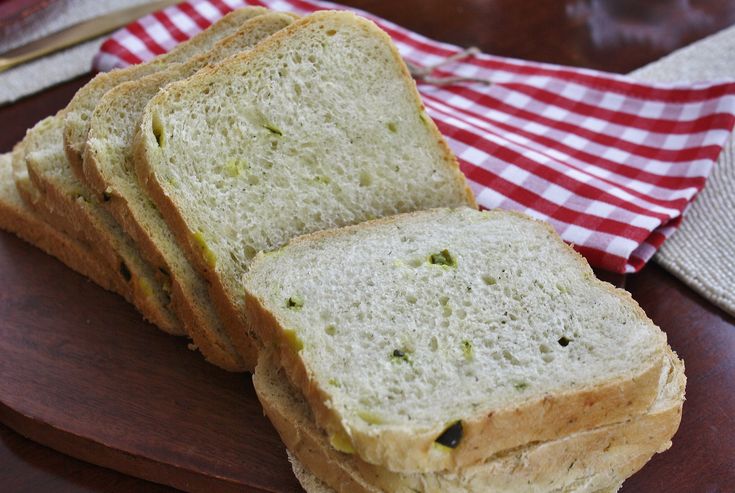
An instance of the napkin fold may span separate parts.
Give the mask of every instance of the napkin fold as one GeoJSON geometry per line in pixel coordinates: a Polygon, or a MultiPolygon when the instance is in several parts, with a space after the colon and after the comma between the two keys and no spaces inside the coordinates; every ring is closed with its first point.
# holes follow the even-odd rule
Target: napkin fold
{"type": "MultiPolygon", "coordinates": [[[[548,222],[594,266],[621,274],[639,271],[681,223],[683,213],[702,188],[735,124],[735,81],[666,84],[650,83],[615,74],[479,54],[445,65],[435,71],[436,77],[468,77],[489,80],[491,84],[465,83],[438,86],[419,82],[418,87],[427,109],[458,158],[481,207],[514,209],[548,222]]],[[[114,33],[102,46],[93,64],[100,71],[147,61],[210,25],[232,9],[253,4],[304,15],[320,9],[350,9],[328,2],[312,0],[189,0],[144,18],[114,33]]],[[[390,35],[407,63],[420,67],[431,66],[462,51],[459,47],[430,39],[362,11],[356,11],[375,22],[390,35]]]]}

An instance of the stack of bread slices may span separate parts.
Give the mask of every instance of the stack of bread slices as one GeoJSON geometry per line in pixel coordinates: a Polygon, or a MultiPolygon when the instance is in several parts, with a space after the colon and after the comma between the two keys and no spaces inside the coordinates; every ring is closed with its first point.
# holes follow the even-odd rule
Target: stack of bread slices
{"type": "Polygon", "coordinates": [[[302,18],[257,7],[234,11],[202,33],[149,63],[98,75],[78,92],[67,107],[33,127],[10,154],[1,157],[0,225],[44,249],[104,287],[120,294],[163,331],[190,337],[207,360],[230,371],[254,371],[254,384],[265,411],[293,455],[294,471],[309,491],[613,491],[657,452],[667,449],[680,421],[685,381],[682,365],[659,330],[627,294],[597,280],[587,264],[547,226],[516,213],[479,211],[454,157],[424,109],[408,71],[388,36],[367,20],[345,12],[321,12],[302,18]]]}
{"type": "MultiPolygon", "coordinates": [[[[328,487],[339,492],[418,491],[444,492],[525,491],[581,492],[614,491],[657,452],[667,449],[680,421],[685,381],[682,364],[667,346],[664,336],[626,293],[596,279],[589,266],[546,225],[516,213],[455,208],[410,213],[298,238],[279,251],[257,255],[245,277],[248,316],[264,346],[254,377],[255,388],[268,416],[293,455],[328,487]]],[[[328,490],[306,482],[313,491],[328,490]]]]}

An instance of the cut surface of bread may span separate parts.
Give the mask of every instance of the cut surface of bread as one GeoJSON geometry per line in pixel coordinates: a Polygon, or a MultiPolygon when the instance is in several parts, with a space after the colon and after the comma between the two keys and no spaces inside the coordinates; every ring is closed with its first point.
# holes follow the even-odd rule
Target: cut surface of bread
{"type": "Polygon", "coordinates": [[[106,93],[100,100],[92,115],[84,159],[84,172],[87,183],[97,195],[97,199],[112,215],[134,241],[144,258],[156,268],[169,272],[172,286],[172,300],[177,313],[197,346],[208,361],[228,370],[252,370],[253,360],[247,366],[233,347],[211,302],[205,281],[190,264],[155,206],[138,183],[132,157],[132,143],[135,129],[147,102],[166,84],[192,75],[204,66],[253,47],[261,40],[291,23],[294,17],[287,14],[269,13],[252,18],[244,23],[238,31],[217,43],[212,50],[194,57],[189,61],[135,81],[120,84],[106,93]]]}
{"type": "Polygon", "coordinates": [[[169,85],[151,100],[145,111],[135,145],[137,174],[190,258],[212,285],[213,298],[237,349],[244,355],[255,354],[255,344],[244,320],[241,278],[257,251],[278,248],[295,235],[396,213],[443,205],[475,204],[456,162],[433,123],[423,111],[415,86],[388,36],[370,22],[348,13],[322,12],[305,17],[259,44],[255,49],[200,72],[187,80],[169,85]]]}
{"type": "Polygon", "coordinates": [[[176,335],[184,335],[180,322],[168,308],[169,295],[150,265],[144,262],[130,240],[117,225],[111,216],[96,204],[85,186],[81,184],[69,170],[62,146],[62,120],[57,117],[49,117],[35,126],[24,141],[23,159],[32,185],[40,198],[36,200],[34,206],[48,223],[61,228],[64,234],[93,247],[97,257],[106,263],[112,272],[117,272],[125,288],[123,296],[138,308],[144,317],[163,330],[176,335]]]}
{"type": "Polygon", "coordinates": [[[315,424],[307,404],[289,383],[283,371],[265,353],[261,356],[253,378],[256,391],[267,415],[291,452],[299,461],[294,467],[299,477],[305,479],[309,487],[324,491],[351,492],[439,493],[502,492],[581,492],[615,491],[620,484],[644,465],[653,454],[667,450],[680,422],[686,381],[682,362],[669,349],[654,403],[645,413],[630,420],[582,431],[547,442],[537,443],[492,456],[457,471],[433,473],[400,474],[366,463],[355,456],[338,452],[331,447],[327,437],[315,424]]]}
{"type": "Polygon", "coordinates": [[[215,43],[234,32],[247,20],[269,11],[262,7],[247,7],[231,12],[205,30],[185,42],[180,43],[167,53],[159,56],[150,62],[132,66],[100,74],[79,90],[66,108],[64,116],[64,145],[67,157],[72,168],[80,179],[82,178],[83,151],[89,128],[91,115],[99,99],[110,89],[121,83],[138,79],[167,68],[169,64],[184,62],[190,58],[210,49],[215,43]]]}
{"type": "Polygon", "coordinates": [[[52,227],[36,214],[30,206],[25,203],[16,187],[12,172],[12,157],[10,153],[0,155],[0,228],[13,233],[22,239],[55,257],[72,269],[83,275],[107,290],[116,291],[116,277],[105,264],[101,262],[82,244],[70,238],[52,227]]]}
{"type": "Polygon", "coordinates": [[[278,347],[284,367],[297,388],[303,389],[319,424],[330,433],[334,447],[355,451],[362,459],[400,472],[456,469],[494,453],[536,441],[548,440],[595,426],[620,421],[646,411],[655,397],[667,339],[626,292],[598,280],[584,259],[563,242],[550,226],[517,213],[459,208],[417,212],[299,238],[277,252],[258,255],[244,279],[248,317],[265,344],[278,347]]]}

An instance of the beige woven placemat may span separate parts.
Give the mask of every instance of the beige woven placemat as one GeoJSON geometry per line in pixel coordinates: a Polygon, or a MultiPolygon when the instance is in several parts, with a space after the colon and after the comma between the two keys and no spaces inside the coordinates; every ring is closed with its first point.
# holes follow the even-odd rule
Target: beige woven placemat
{"type": "MultiPolygon", "coordinates": [[[[664,244],[653,259],[711,302],[735,316],[735,138],[731,136],[703,190],[686,212],[681,227],[664,244]]],[[[698,42],[675,52],[660,60],[635,71],[631,75],[642,80],[664,82],[711,80],[725,78],[735,78],[735,25],[698,42]]]]}

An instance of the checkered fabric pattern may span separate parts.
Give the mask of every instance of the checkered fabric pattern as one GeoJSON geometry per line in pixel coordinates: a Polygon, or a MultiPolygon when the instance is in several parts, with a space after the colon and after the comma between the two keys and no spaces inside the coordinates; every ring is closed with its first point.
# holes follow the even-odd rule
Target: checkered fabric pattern
{"type": "MultiPolygon", "coordinates": [[[[513,209],[548,222],[594,266],[620,273],[638,272],[679,225],[688,205],[702,188],[735,123],[735,81],[724,81],[674,85],[648,84],[614,74],[479,54],[439,68],[433,74],[439,77],[477,77],[489,80],[492,84],[464,83],[438,86],[419,82],[418,87],[427,110],[455,152],[481,207],[513,209]]],[[[95,68],[102,71],[147,61],[203,30],[232,9],[250,4],[304,15],[320,9],[346,9],[333,3],[309,0],[190,0],[143,18],[112,35],[95,59],[95,68]]],[[[459,47],[435,41],[364,12],[357,12],[379,24],[392,38],[406,62],[419,67],[427,67],[461,51],[459,47]]]]}

